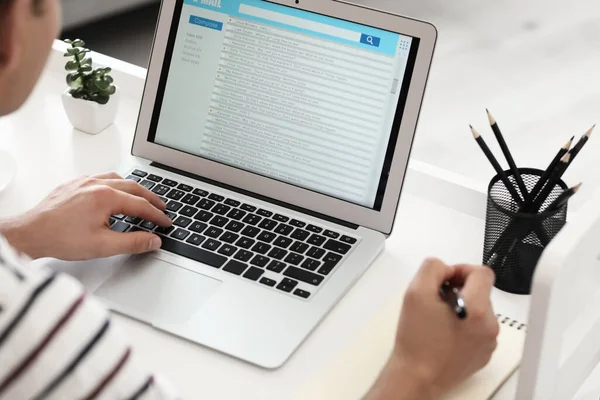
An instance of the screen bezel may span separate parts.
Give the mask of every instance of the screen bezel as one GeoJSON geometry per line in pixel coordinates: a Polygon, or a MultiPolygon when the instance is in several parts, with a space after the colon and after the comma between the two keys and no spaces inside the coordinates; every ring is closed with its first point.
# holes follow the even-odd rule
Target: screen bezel
{"type": "MultiPolygon", "coordinates": [[[[294,0],[273,0],[269,2],[288,6],[325,15],[334,15],[338,18],[418,38],[419,46],[404,109],[400,109],[402,122],[399,127],[396,145],[393,154],[391,161],[385,194],[380,202],[381,207],[379,211],[299,187],[151,142],[150,135],[161,77],[171,31],[179,26],[179,18],[174,18],[176,9],[181,9],[183,0],[163,0],[162,4],[139,117],[131,154],[162,164],[270,198],[321,214],[379,231],[385,234],[391,233],[412,146],[418,118],[437,37],[435,27],[427,23],[343,2],[316,0],[303,0],[297,5],[294,0]]],[[[394,129],[398,129],[398,124],[394,123],[394,129]]],[[[394,119],[399,122],[399,115],[394,119]]]]}

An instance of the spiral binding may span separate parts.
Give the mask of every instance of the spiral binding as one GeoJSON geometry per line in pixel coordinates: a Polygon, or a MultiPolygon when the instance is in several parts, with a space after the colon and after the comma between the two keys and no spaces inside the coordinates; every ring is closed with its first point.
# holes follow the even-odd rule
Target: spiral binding
{"type": "Polygon", "coordinates": [[[496,314],[496,316],[499,322],[504,325],[508,325],[511,327],[515,328],[520,331],[524,331],[527,329],[527,325],[520,322],[509,317],[507,317],[501,314],[496,314]]]}

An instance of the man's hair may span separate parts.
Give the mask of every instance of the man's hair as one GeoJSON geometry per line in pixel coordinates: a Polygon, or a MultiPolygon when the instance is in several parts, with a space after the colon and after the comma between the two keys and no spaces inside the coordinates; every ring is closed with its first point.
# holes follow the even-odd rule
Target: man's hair
{"type": "MultiPolygon", "coordinates": [[[[33,0],[31,1],[33,10],[36,15],[40,15],[43,11],[42,7],[42,3],[46,0],[33,0]]],[[[0,0],[0,18],[9,6],[10,7],[12,3],[16,0],[0,0]]]]}

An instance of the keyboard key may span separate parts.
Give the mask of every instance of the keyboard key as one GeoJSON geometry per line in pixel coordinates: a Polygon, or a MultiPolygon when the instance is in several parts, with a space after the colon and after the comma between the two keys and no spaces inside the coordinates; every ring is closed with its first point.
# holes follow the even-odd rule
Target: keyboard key
{"type": "Polygon", "coordinates": [[[350,245],[337,241],[331,239],[323,246],[326,250],[330,250],[341,254],[346,254],[350,251],[351,247],[350,245]]]}
{"type": "Polygon", "coordinates": [[[308,270],[312,271],[316,271],[319,267],[321,264],[320,262],[313,259],[308,258],[302,263],[301,267],[308,270]]]}
{"type": "Polygon", "coordinates": [[[232,207],[238,207],[242,204],[239,201],[231,199],[226,199],[224,203],[232,207]]]}
{"type": "Polygon", "coordinates": [[[235,260],[230,260],[225,266],[223,269],[224,271],[237,275],[241,275],[248,267],[248,265],[235,260]]]}
{"type": "Polygon", "coordinates": [[[277,289],[290,293],[298,284],[298,282],[287,278],[284,278],[277,287],[277,289]]]}
{"type": "Polygon", "coordinates": [[[243,210],[250,212],[254,212],[258,209],[256,207],[248,204],[243,204],[239,207],[243,210]]]}
{"type": "Polygon", "coordinates": [[[223,229],[216,227],[211,226],[206,230],[204,234],[207,236],[215,239],[220,237],[223,232],[223,229]]]}
{"type": "Polygon", "coordinates": [[[300,228],[304,228],[307,224],[305,222],[294,219],[293,218],[290,222],[290,225],[300,228]]]}
{"type": "Polygon", "coordinates": [[[172,237],[182,241],[186,239],[190,234],[190,233],[182,229],[178,229],[170,236],[172,237]]]}
{"type": "Polygon", "coordinates": [[[229,219],[228,218],[217,215],[210,221],[210,224],[220,227],[224,227],[229,221],[229,219]]]}
{"type": "Polygon", "coordinates": [[[249,279],[253,281],[257,281],[264,273],[262,269],[254,267],[250,267],[250,269],[245,273],[244,273],[243,277],[249,279]]]}
{"type": "Polygon", "coordinates": [[[294,296],[295,295],[302,298],[307,299],[310,297],[311,293],[308,292],[300,289],[296,289],[294,292],[294,296]]]}
{"type": "Polygon", "coordinates": [[[165,205],[168,201],[168,199],[164,197],[158,196],[159,200],[163,202],[165,205]]]}
{"type": "Polygon", "coordinates": [[[188,194],[183,197],[182,202],[189,205],[195,205],[199,202],[201,198],[198,196],[192,194],[188,194]]]}
{"type": "Polygon", "coordinates": [[[238,240],[240,236],[237,234],[230,232],[225,231],[223,234],[220,238],[220,240],[226,243],[232,244],[237,240],[238,240]]]}
{"type": "Polygon", "coordinates": [[[234,209],[233,209],[226,215],[230,218],[237,220],[241,220],[246,214],[246,212],[236,208],[234,209]]]}
{"type": "Polygon", "coordinates": [[[109,217],[109,226],[111,226],[115,223],[116,223],[117,220],[111,217],[110,219],[109,217]]]}
{"type": "Polygon", "coordinates": [[[304,257],[304,256],[294,253],[290,253],[285,259],[284,261],[290,264],[294,265],[298,265],[303,261],[304,257]]]}
{"type": "Polygon", "coordinates": [[[249,262],[252,258],[255,255],[251,252],[246,250],[239,250],[237,254],[233,257],[236,259],[245,262],[249,262]]]}
{"type": "Polygon", "coordinates": [[[135,225],[139,224],[142,220],[141,218],[137,217],[127,217],[125,220],[125,222],[135,225]]]}
{"type": "Polygon", "coordinates": [[[178,183],[175,181],[168,179],[164,179],[164,181],[162,183],[167,186],[173,187],[177,186],[178,183]]]}
{"type": "Polygon", "coordinates": [[[208,226],[207,224],[198,221],[194,221],[192,224],[192,225],[187,228],[194,232],[199,233],[201,233],[205,231],[208,226]]]}
{"type": "Polygon", "coordinates": [[[167,198],[179,201],[185,194],[186,193],[182,191],[177,189],[172,189],[166,196],[167,198]]]}
{"type": "Polygon", "coordinates": [[[220,215],[226,215],[231,209],[231,207],[224,204],[218,204],[211,210],[214,212],[220,215]]]}
{"type": "Polygon", "coordinates": [[[323,232],[323,228],[321,228],[317,226],[310,224],[312,225],[308,225],[306,229],[314,233],[321,234],[319,233],[323,232]]]}
{"type": "Polygon", "coordinates": [[[292,226],[287,225],[283,223],[281,223],[275,230],[276,233],[286,236],[290,234],[294,229],[292,226]]]}
{"type": "Polygon", "coordinates": [[[327,240],[325,237],[315,234],[313,234],[307,241],[308,243],[318,247],[322,245],[327,240]]]}
{"type": "Polygon", "coordinates": [[[232,245],[226,244],[219,249],[218,253],[229,257],[234,255],[237,251],[238,249],[232,245]]]}
{"type": "Polygon", "coordinates": [[[243,229],[245,225],[243,223],[236,221],[230,221],[225,227],[225,229],[230,231],[238,233],[239,232],[243,229]]]}
{"type": "Polygon", "coordinates": [[[265,243],[259,242],[258,242],[252,247],[252,251],[262,255],[266,254],[271,248],[271,246],[265,243]]]}
{"type": "Polygon", "coordinates": [[[182,210],[181,208],[180,214],[181,214],[187,217],[193,217],[197,214],[199,210],[196,208],[189,206],[184,206],[182,210]]]}
{"type": "Polygon", "coordinates": [[[170,211],[175,212],[179,211],[183,206],[184,205],[176,201],[169,201],[169,203],[167,203],[166,209],[170,211]]]}
{"type": "Polygon", "coordinates": [[[340,234],[332,231],[330,230],[325,230],[324,235],[330,238],[336,239],[339,238],[340,234]]]}
{"type": "Polygon", "coordinates": [[[281,273],[285,269],[287,265],[285,263],[278,261],[274,260],[268,265],[267,269],[276,273],[281,273]]]}
{"type": "Polygon", "coordinates": [[[217,202],[222,202],[225,198],[223,196],[215,194],[210,194],[208,197],[208,198],[217,202]]]}
{"type": "Polygon", "coordinates": [[[199,246],[206,240],[206,238],[200,235],[196,234],[192,234],[186,241],[186,242],[194,245],[199,246]]]}
{"type": "Polygon", "coordinates": [[[156,226],[153,222],[149,221],[143,221],[140,226],[148,230],[153,230],[156,226]]]}
{"type": "Polygon", "coordinates": [[[221,268],[227,260],[227,258],[221,255],[215,254],[197,247],[192,246],[168,237],[163,237],[162,249],[191,259],[215,268],[221,268]]]}
{"type": "Polygon", "coordinates": [[[263,229],[271,231],[272,230],[276,227],[277,227],[278,223],[275,221],[268,219],[263,219],[263,220],[258,226],[263,229]]]}
{"type": "Polygon", "coordinates": [[[146,178],[149,180],[155,182],[161,182],[163,178],[159,176],[152,174],[151,174],[146,178]]]}
{"type": "Polygon", "coordinates": [[[137,169],[133,171],[132,174],[143,178],[147,176],[148,174],[147,172],[137,169]]]}
{"type": "Polygon", "coordinates": [[[256,225],[260,222],[261,218],[261,217],[258,216],[253,214],[248,214],[242,221],[250,225],[256,225]]]}
{"type": "Polygon", "coordinates": [[[193,221],[189,218],[183,216],[179,216],[173,223],[175,225],[184,228],[188,227],[192,222],[193,221]]]}
{"type": "Polygon", "coordinates": [[[304,254],[309,248],[310,247],[308,244],[297,241],[290,247],[290,250],[300,254],[304,254]]]}
{"type": "Polygon", "coordinates": [[[286,276],[303,282],[309,284],[316,286],[320,285],[323,281],[324,277],[302,269],[291,266],[285,270],[284,275],[286,276]]]}
{"type": "Polygon", "coordinates": [[[167,186],[160,184],[158,185],[156,185],[151,191],[160,196],[163,196],[167,194],[170,190],[171,189],[167,186]]]}
{"type": "Polygon", "coordinates": [[[260,229],[257,228],[252,226],[246,226],[241,232],[242,235],[253,238],[257,236],[260,233],[260,229]]]}
{"type": "Polygon", "coordinates": [[[125,215],[121,214],[116,214],[118,215],[113,215],[112,217],[118,220],[123,220],[125,217],[125,215]]]}
{"type": "Polygon", "coordinates": [[[271,232],[266,231],[262,231],[258,237],[257,236],[257,240],[267,243],[271,243],[277,236],[277,235],[271,232]]]}
{"type": "Polygon", "coordinates": [[[130,227],[130,225],[121,221],[116,221],[116,223],[112,225],[110,229],[115,232],[123,233],[127,231],[130,227]]]}
{"type": "Polygon", "coordinates": [[[242,237],[236,242],[236,246],[241,247],[245,249],[250,249],[255,243],[256,242],[252,239],[246,237],[242,237]]]}
{"type": "Polygon", "coordinates": [[[142,179],[138,177],[131,175],[127,177],[126,180],[130,180],[136,182],[136,183],[140,183],[142,179]]]}
{"type": "Polygon", "coordinates": [[[251,264],[262,268],[263,268],[267,266],[270,260],[267,257],[259,255],[257,255],[252,259],[251,264]]]}
{"type": "Polygon", "coordinates": [[[194,216],[194,220],[195,219],[205,222],[207,222],[215,215],[207,211],[201,210],[194,216]]]}
{"type": "Polygon", "coordinates": [[[197,205],[199,207],[205,210],[209,210],[216,204],[214,201],[206,199],[202,199],[197,205]]]}
{"type": "Polygon", "coordinates": [[[141,182],[140,185],[149,190],[150,190],[157,184],[148,180],[145,180],[141,182]]]}
{"type": "Polygon", "coordinates": [[[280,260],[282,260],[288,253],[288,251],[277,247],[275,247],[269,252],[268,256],[275,259],[280,260]]]}
{"type": "Polygon", "coordinates": [[[325,255],[326,251],[320,248],[316,247],[312,247],[307,253],[307,256],[319,260],[325,255]]]}
{"type": "Polygon", "coordinates": [[[208,196],[209,193],[207,191],[199,189],[194,189],[192,193],[195,195],[202,197],[204,197],[208,196]]]}
{"type": "Polygon", "coordinates": [[[280,214],[275,214],[275,216],[273,218],[274,220],[285,223],[289,221],[291,219],[288,217],[284,216],[280,214]]]}
{"type": "Polygon", "coordinates": [[[129,232],[131,233],[140,232],[147,232],[146,230],[136,226],[132,226],[134,227],[130,228],[129,232]]]}
{"type": "Polygon", "coordinates": [[[289,247],[293,242],[293,240],[289,238],[281,236],[279,236],[273,243],[274,245],[285,249],[289,247]]]}
{"type": "Polygon", "coordinates": [[[220,247],[222,243],[216,240],[210,239],[209,239],[205,241],[205,243],[201,246],[204,248],[211,251],[215,251],[220,247]]]}
{"type": "Polygon", "coordinates": [[[273,212],[267,211],[269,210],[259,209],[256,213],[261,216],[264,217],[271,218],[269,217],[273,216],[273,212]]]}
{"type": "Polygon", "coordinates": [[[183,190],[181,191],[191,192],[193,189],[194,188],[186,184],[181,183],[181,184],[178,185],[178,189],[183,190]]]}
{"type": "Polygon", "coordinates": [[[338,264],[341,260],[342,258],[343,257],[339,255],[334,253],[328,253],[323,260],[324,264],[323,265],[317,272],[323,275],[328,275],[338,264]]]}
{"type": "Polygon", "coordinates": [[[177,214],[173,212],[169,211],[165,211],[165,215],[166,215],[173,221],[177,218],[177,214]]]}
{"type": "Polygon", "coordinates": [[[307,231],[302,229],[297,228],[291,235],[292,238],[300,241],[304,241],[309,237],[312,235],[307,231]]]}
{"type": "Polygon", "coordinates": [[[175,229],[172,225],[171,227],[160,227],[156,228],[155,233],[156,233],[160,235],[168,235],[175,229]]]}
{"type": "Polygon", "coordinates": [[[271,287],[274,287],[277,282],[271,279],[267,278],[262,278],[260,281],[261,284],[271,287]]]}
{"type": "Polygon", "coordinates": [[[344,235],[343,235],[340,240],[345,243],[352,245],[356,243],[357,243],[357,239],[344,235]]]}

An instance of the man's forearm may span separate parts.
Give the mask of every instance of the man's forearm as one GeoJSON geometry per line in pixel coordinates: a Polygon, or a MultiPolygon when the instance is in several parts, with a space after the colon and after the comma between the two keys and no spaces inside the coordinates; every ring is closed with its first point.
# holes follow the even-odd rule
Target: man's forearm
{"type": "Polygon", "coordinates": [[[0,235],[4,237],[12,247],[22,253],[27,255],[33,259],[41,257],[35,245],[36,239],[32,237],[31,232],[27,233],[26,222],[30,216],[25,214],[24,215],[0,220],[0,235]]]}
{"type": "Polygon", "coordinates": [[[369,393],[363,400],[435,400],[435,396],[432,389],[411,367],[392,357],[385,368],[377,381],[369,393]]]}

